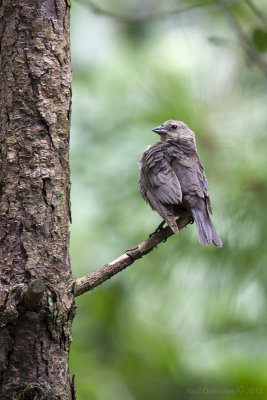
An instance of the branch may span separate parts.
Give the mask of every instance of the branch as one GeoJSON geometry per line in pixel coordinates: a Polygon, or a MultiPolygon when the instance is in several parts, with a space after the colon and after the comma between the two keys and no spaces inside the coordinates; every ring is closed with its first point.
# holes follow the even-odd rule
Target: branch
{"type": "Polygon", "coordinates": [[[193,9],[200,8],[207,6],[214,5],[216,1],[212,0],[207,0],[200,3],[192,4],[186,7],[182,8],[171,8],[167,10],[150,10],[146,12],[136,14],[132,14],[122,13],[118,11],[114,11],[109,9],[105,9],[105,8],[97,4],[92,0],[78,0],[83,4],[90,7],[93,12],[113,18],[120,20],[124,22],[130,22],[134,23],[143,22],[160,18],[170,15],[175,15],[183,13],[189,11],[193,9]]]}
{"type": "Polygon", "coordinates": [[[230,8],[230,5],[227,0],[218,0],[218,3],[228,19],[230,24],[231,24],[237,35],[241,44],[245,50],[248,56],[262,71],[266,76],[267,74],[267,64],[265,60],[261,57],[261,55],[251,41],[247,37],[238,23],[235,17],[230,8]]]}
{"type": "MultiPolygon", "coordinates": [[[[96,270],[88,274],[83,277],[76,280],[74,295],[75,297],[79,296],[84,293],[93,289],[101,284],[105,281],[109,279],[116,274],[132,264],[138,259],[142,257],[150,252],[159,244],[174,234],[168,226],[161,231],[153,235],[133,248],[128,249],[125,253],[113,261],[100,267],[96,270]]],[[[177,223],[179,230],[183,229],[187,225],[192,221],[191,217],[178,218],[177,223]]]]}
{"type": "Polygon", "coordinates": [[[246,2],[250,8],[254,13],[260,19],[262,23],[266,30],[267,26],[267,19],[264,14],[263,14],[261,10],[259,10],[251,0],[246,0],[246,2]]]}

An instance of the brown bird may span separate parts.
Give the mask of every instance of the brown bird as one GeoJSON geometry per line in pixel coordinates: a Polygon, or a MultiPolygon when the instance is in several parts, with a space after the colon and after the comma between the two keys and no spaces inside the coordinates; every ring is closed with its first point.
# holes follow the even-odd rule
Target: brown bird
{"type": "Polygon", "coordinates": [[[178,233],[178,228],[174,216],[192,216],[196,224],[200,243],[207,245],[213,243],[218,247],[222,247],[222,242],[216,231],[209,215],[212,211],[207,182],[203,165],[197,152],[194,132],[188,128],[186,124],[181,121],[169,120],[151,130],[160,135],[161,141],[156,143],[145,150],[140,160],[140,165],[139,190],[144,199],[165,221],[170,227],[174,233],[178,233]]]}

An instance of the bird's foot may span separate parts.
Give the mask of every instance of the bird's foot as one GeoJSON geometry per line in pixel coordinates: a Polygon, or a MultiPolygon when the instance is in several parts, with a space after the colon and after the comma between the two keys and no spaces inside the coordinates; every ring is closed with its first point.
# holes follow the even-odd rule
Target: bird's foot
{"type": "MultiPolygon", "coordinates": [[[[163,222],[157,227],[155,231],[150,234],[149,233],[149,237],[150,237],[158,233],[162,232],[164,228],[163,227],[165,223],[165,221],[161,221],[163,222]]],[[[166,242],[167,237],[165,240],[166,242]]]]}
{"type": "MultiPolygon", "coordinates": [[[[193,215],[189,216],[189,220],[188,224],[193,224],[194,222],[193,216],[191,216],[193,215]]],[[[184,227],[187,228],[187,225],[184,227]]]]}

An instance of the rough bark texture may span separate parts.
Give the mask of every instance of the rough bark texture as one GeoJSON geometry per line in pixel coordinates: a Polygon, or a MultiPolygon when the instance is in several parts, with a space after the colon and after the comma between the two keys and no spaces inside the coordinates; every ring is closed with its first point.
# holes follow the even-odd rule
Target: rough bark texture
{"type": "Polygon", "coordinates": [[[69,382],[68,357],[71,335],[70,329],[74,311],[72,291],[73,281],[71,275],[68,250],[70,213],[69,192],[70,187],[68,158],[71,81],[69,34],[69,12],[70,4],[68,0],[0,0],[0,36],[1,54],[0,79],[0,264],[0,399],[70,399],[74,396],[69,382]]]}

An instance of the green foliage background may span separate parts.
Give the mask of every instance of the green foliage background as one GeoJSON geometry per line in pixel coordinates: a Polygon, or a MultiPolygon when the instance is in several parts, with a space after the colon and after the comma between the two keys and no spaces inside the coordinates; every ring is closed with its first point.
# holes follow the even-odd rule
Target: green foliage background
{"type": "MultiPolygon", "coordinates": [[[[163,15],[157,19],[135,24],[95,13],[83,2],[74,1],[72,9],[73,106],[71,141],[72,199],[71,253],[73,273],[79,277],[116,258],[128,248],[145,239],[162,220],[146,205],[138,193],[138,161],[143,148],[159,140],[152,128],[170,118],[183,120],[195,131],[199,152],[206,169],[214,211],[214,223],[224,243],[224,248],[204,247],[198,241],[195,226],[190,226],[126,270],[93,291],[77,299],[77,315],[74,322],[71,355],[71,372],[76,374],[77,400],[115,400],[234,399],[267,398],[267,297],[267,253],[266,249],[267,217],[266,207],[267,181],[266,173],[267,159],[267,90],[266,77],[253,61],[248,59],[219,5],[199,7],[183,14],[163,15]]],[[[242,28],[255,47],[265,56],[266,27],[244,0],[235,3],[233,10],[242,28]]],[[[193,2],[157,1],[99,1],[99,5],[110,10],[133,15],[188,6],[193,2]]],[[[265,1],[258,1],[257,6],[267,14],[265,1]]]]}

